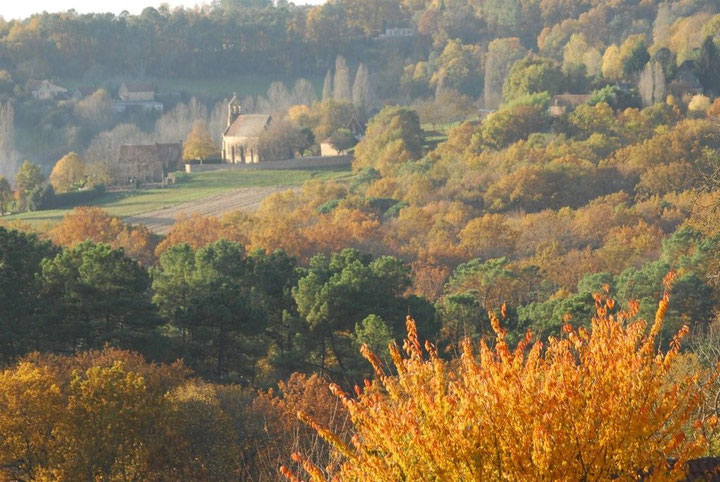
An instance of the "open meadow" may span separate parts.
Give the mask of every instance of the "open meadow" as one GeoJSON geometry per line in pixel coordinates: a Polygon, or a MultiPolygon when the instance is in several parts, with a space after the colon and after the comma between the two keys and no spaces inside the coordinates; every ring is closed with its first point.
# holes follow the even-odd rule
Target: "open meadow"
{"type": "MultiPolygon", "coordinates": [[[[298,187],[308,180],[316,180],[342,179],[351,176],[350,170],[330,169],[315,170],[233,171],[217,171],[187,175],[177,184],[161,188],[143,188],[127,191],[105,193],[96,199],[91,204],[102,208],[112,215],[139,221],[138,216],[147,213],[156,213],[165,210],[173,219],[181,212],[195,212],[191,204],[203,205],[206,199],[211,199],[212,209],[208,210],[206,205],[200,212],[209,214],[226,212],[222,206],[234,206],[238,209],[255,209],[265,197],[286,187],[298,187]],[[221,200],[226,194],[229,202],[225,205],[221,200]],[[181,204],[187,209],[172,209],[181,204]],[[238,206],[238,196],[243,199],[238,206]]],[[[5,217],[6,221],[19,220],[33,225],[58,223],[72,207],[59,209],[28,212],[5,217]]]]}

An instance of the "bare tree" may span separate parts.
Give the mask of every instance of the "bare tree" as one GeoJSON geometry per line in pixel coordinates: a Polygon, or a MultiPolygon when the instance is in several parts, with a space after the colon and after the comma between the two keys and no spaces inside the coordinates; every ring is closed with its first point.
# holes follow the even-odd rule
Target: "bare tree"
{"type": "Polygon", "coordinates": [[[365,65],[361,63],[358,67],[353,85],[352,94],[352,99],[355,106],[361,109],[366,109],[370,102],[370,82],[368,70],[365,65]]]}
{"type": "Polygon", "coordinates": [[[90,176],[99,182],[110,184],[126,180],[120,178],[121,172],[119,164],[119,153],[121,145],[132,144],[145,144],[151,142],[151,136],[144,133],[134,124],[120,124],[111,130],[100,133],[90,143],[83,156],[87,163],[90,176]]]}
{"type": "Polygon", "coordinates": [[[643,106],[647,107],[654,104],[653,99],[654,90],[652,66],[650,62],[648,62],[639,77],[638,82],[638,88],[640,96],[642,100],[643,106]]]}
{"type": "Polygon", "coordinates": [[[14,124],[14,107],[10,102],[0,104],[0,176],[5,176],[12,179],[17,168],[17,160],[18,156],[15,150],[14,137],[15,133],[14,124]]]}
{"type": "Polygon", "coordinates": [[[196,99],[192,98],[188,104],[179,103],[172,111],[165,114],[157,120],[154,133],[154,142],[179,142],[186,138],[192,129],[197,120],[207,121],[208,117],[208,112],[207,107],[196,99]]]}
{"type": "Polygon", "coordinates": [[[324,80],[322,94],[322,100],[327,100],[333,98],[333,79],[332,74],[330,69],[328,69],[324,80]]]}
{"type": "Polygon", "coordinates": [[[222,135],[227,126],[228,112],[227,113],[228,105],[228,101],[217,102],[211,111],[207,122],[208,128],[212,137],[215,142],[220,143],[222,139],[222,135]]]}
{"type": "Polygon", "coordinates": [[[289,92],[284,83],[276,81],[271,84],[267,92],[267,99],[269,103],[269,109],[265,111],[271,113],[286,112],[293,103],[289,92]]]}
{"type": "Polygon", "coordinates": [[[310,106],[317,101],[317,96],[314,88],[311,82],[304,78],[300,78],[295,83],[291,97],[292,97],[292,105],[305,105],[310,106]]]}
{"type": "Polygon", "coordinates": [[[349,70],[345,58],[342,56],[338,56],[336,60],[334,80],[333,99],[340,101],[347,101],[351,100],[351,94],[349,82],[349,70]]]}
{"type": "Polygon", "coordinates": [[[105,124],[109,121],[113,114],[112,104],[113,104],[112,98],[105,89],[99,89],[91,95],[77,102],[74,108],[75,113],[89,122],[96,125],[101,125],[105,124]]]}
{"type": "Polygon", "coordinates": [[[639,77],[638,82],[638,88],[644,107],[653,105],[663,101],[665,97],[665,78],[662,66],[659,62],[648,62],[639,77]]]}
{"type": "Polygon", "coordinates": [[[659,103],[665,101],[666,91],[666,80],[663,68],[660,62],[653,62],[653,77],[654,91],[653,95],[654,97],[655,103],[659,103]]]}

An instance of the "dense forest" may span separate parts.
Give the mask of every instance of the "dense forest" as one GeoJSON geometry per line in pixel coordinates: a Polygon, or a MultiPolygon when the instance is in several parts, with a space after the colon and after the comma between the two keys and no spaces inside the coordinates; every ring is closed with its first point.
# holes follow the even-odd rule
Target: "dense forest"
{"type": "Polygon", "coordinates": [[[531,0],[444,1],[342,0],[313,7],[226,0],[193,9],[148,8],[140,15],[39,14],[23,21],[0,22],[0,175],[0,213],[47,208],[54,195],[77,196],[78,206],[52,227],[0,220],[0,475],[19,480],[297,480],[303,471],[313,480],[528,480],[540,474],[550,480],[682,479],[687,460],[720,452],[717,363],[720,339],[720,8],[715,1],[531,0]],[[217,138],[228,112],[221,98],[175,98],[163,114],[108,113],[110,87],[123,78],[219,77],[250,72],[300,79],[290,88],[275,82],[265,95],[241,100],[246,111],[272,112],[275,120],[262,145],[284,158],[315,153],[323,138],[353,151],[352,176],[338,181],[308,181],[299,189],[272,194],[254,211],[181,218],[162,236],[85,203],[87,191],[117,184],[115,148],[127,142],[217,138]],[[100,89],[86,99],[36,100],[26,89],[27,79],[76,77],[100,89]],[[359,141],[345,127],[354,119],[368,122],[359,141]],[[394,27],[411,29],[398,38],[387,33],[394,27]],[[20,152],[39,154],[20,165],[20,152]],[[322,90],[303,78],[323,78],[322,90]]]}

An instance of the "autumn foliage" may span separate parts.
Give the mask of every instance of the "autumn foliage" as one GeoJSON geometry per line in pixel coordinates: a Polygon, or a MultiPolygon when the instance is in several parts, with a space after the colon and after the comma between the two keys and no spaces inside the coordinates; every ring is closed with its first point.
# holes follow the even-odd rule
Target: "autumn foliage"
{"type": "Polygon", "coordinates": [[[53,242],[62,246],[73,247],[77,244],[88,240],[98,243],[106,243],[116,249],[122,247],[127,255],[147,265],[154,263],[154,256],[153,252],[157,243],[156,237],[144,225],[132,226],[123,222],[120,218],[110,215],[99,207],[77,207],[64,216],[63,220],[50,231],[50,237],[53,242]]]}
{"type": "MultiPolygon", "coordinates": [[[[693,420],[703,396],[696,375],[674,376],[673,370],[687,326],[680,331],[665,352],[657,350],[657,339],[668,305],[667,290],[651,326],[636,318],[637,306],[619,312],[612,300],[603,295],[595,295],[597,312],[590,331],[567,324],[562,337],[551,337],[546,344],[532,341],[530,333],[512,350],[508,345],[505,332],[496,316],[490,316],[497,339],[493,348],[483,340],[476,346],[466,340],[460,359],[450,363],[439,357],[436,348],[427,342],[423,351],[413,319],[407,318],[407,335],[402,352],[394,343],[390,348],[397,375],[389,375],[374,354],[364,347],[362,352],[375,369],[377,377],[351,398],[334,385],[330,388],[341,398],[353,422],[355,435],[348,445],[311,417],[300,413],[301,418],[332,443],[347,461],[332,474],[316,466],[301,454],[296,454],[313,481],[326,480],[634,480],[641,476],[648,480],[681,480],[685,462],[704,453],[707,444],[693,420]]],[[[282,470],[290,480],[297,480],[289,469],[282,470]]]]}

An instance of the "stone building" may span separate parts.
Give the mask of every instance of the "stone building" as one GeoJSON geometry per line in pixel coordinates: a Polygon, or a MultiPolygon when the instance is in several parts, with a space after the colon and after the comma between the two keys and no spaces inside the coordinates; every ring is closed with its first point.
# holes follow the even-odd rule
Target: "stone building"
{"type": "Polygon", "coordinates": [[[64,88],[55,84],[49,80],[31,80],[33,79],[27,81],[26,86],[27,89],[36,100],[51,100],[66,95],[68,91],[64,88]]]}
{"type": "Polygon", "coordinates": [[[125,82],[119,87],[118,95],[121,101],[126,102],[150,102],[155,100],[155,92],[151,83],[139,82],[125,82]]]}
{"type": "Polygon", "coordinates": [[[114,107],[117,112],[124,112],[128,110],[153,111],[163,112],[163,104],[155,100],[155,91],[151,83],[135,82],[125,82],[120,87],[118,91],[119,102],[115,102],[114,107]]]}
{"type": "Polygon", "coordinates": [[[119,164],[122,181],[162,182],[169,172],[178,169],[182,160],[183,147],[182,143],[156,144],[147,145],[121,145],[119,156],[119,164]]]}
{"type": "Polygon", "coordinates": [[[242,107],[235,94],[228,105],[228,116],[227,127],[223,134],[222,141],[222,158],[224,162],[233,163],[257,163],[262,161],[259,151],[259,141],[262,134],[268,127],[272,121],[272,117],[267,114],[241,114],[242,107]]]}

